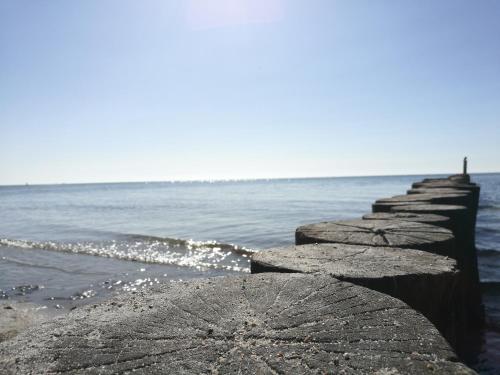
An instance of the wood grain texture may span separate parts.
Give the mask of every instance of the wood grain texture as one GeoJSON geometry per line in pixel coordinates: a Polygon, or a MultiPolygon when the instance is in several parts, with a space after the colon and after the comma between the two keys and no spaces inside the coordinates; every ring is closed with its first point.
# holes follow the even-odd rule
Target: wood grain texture
{"type": "Polygon", "coordinates": [[[436,254],[448,256],[455,258],[454,237],[451,231],[447,229],[423,223],[395,220],[348,220],[350,221],[324,222],[302,226],[296,229],[296,244],[325,243],[341,243],[358,245],[410,248],[420,250],[428,251],[436,254]]]}
{"type": "Polygon", "coordinates": [[[435,225],[449,229],[450,225],[450,219],[445,216],[433,214],[419,214],[408,212],[381,212],[377,213],[373,213],[365,214],[362,218],[365,220],[391,220],[410,221],[423,223],[435,225]]]}
{"type": "Polygon", "coordinates": [[[372,211],[373,213],[384,212],[391,212],[391,208],[395,206],[404,205],[415,205],[426,204],[431,203],[428,201],[404,201],[400,202],[376,202],[372,204],[372,211]]]}
{"type": "Polygon", "coordinates": [[[450,193],[422,193],[420,194],[413,194],[399,195],[392,197],[379,199],[374,203],[388,203],[417,202],[422,202],[436,204],[447,204],[462,205],[472,210],[473,203],[472,198],[470,194],[450,193]]]}
{"type": "Polygon", "coordinates": [[[427,188],[424,187],[420,188],[414,188],[407,190],[407,194],[420,194],[424,193],[445,194],[466,194],[471,195],[471,191],[467,190],[463,190],[452,188],[427,188]]]}
{"type": "Polygon", "coordinates": [[[433,204],[422,204],[417,206],[415,205],[399,205],[392,208],[391,211],[394,213],[403,213],[426,214],[433,214],[447,217],[453,220],[467,216],[467,209],[465,206],[457,205],[433,204]]]}
{"type": "Polygon", "coordinates": [[[455,237],[455,258],[459,269],[461,270],[463,282],[463,288],[468,307],[467,320],[467,324],[473,327],[480,327],[484,320],[484,309],[483,311],[477,257],[477,251],[475,246],[474,225],[470,211],[463,206],[449,205],[441,205],[429,204],[417,206],[413,205],[392,207],[392,211],[396,213],[436,214],[449,217],[451,222],[451,229],[455,237]]]}
{"type": "Polygon", "coordinates": [[[83,307],[59,319],[53,320],[0,345],[0,373],[67,373],[106,374],[132,372],[143,374],[200,374],[204,373],[231,374],[318,374],[327,373],[366,374],[413,373],[470,374],[475,373],[456,361],[456,356],[439,333],[426,318],[395,298],[326,276],[290,274],[266,274],[171,283],[154,292],[139,292],[135,295],[125,294],[98,305],[83,307]]]}
{"type": "Polygon", "coordinates": [[[251,273],[274,272],[295,272],[311,274],[319,273],[328,275],[390,295],[403,301],[426,316],[439,330],[455,349],[461,349],[463,338],[461,334],[464,317],[464,303],[459,285],[460,281],[455,260],[427,252],[409,249],[338,244],[311,244],[282,247],[262,251],[253,255],[251,261],[251,273]]]}

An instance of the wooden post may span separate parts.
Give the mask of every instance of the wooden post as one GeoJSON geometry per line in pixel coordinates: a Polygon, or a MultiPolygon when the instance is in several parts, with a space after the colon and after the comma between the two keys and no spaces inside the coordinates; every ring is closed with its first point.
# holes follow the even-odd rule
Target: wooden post
{"type": "Polygon", "coordinates": [[[430,214],[418,214],[406,212],[380,212],[376,213],[365,214],[362,218],[365,220],[393,220],[410,221],[424,223],[438,226],[446,228],[451,229],[451,223],[449,217],[444,216],[440,215],[430,214]]]}
{"type": "Polygon", "coordinates": [[[464,313],[464,307],[461,290],[459,290],[459,274],[456,268],[456,260],[417,250],[407,249],[339,244],[310,244],[308,245],[290,246],[262,251],[253,255],[251,261],[251,273],[272,272],[296,272],[312,274],[319,273],[328,275],[390,295],[401,300],[422,313],[435,325],[454,348],[461,351],[463,344],[462,326],[464,313]]]}
{"type": "Polygon", "coordinates": [[[450,192],[442,193],[435,193],[427,192],[429,193],[416,194],[398,195],[393,197],[387,198],[378,199],[374,204],[385,203],[397,203],[416,202],[420,202],[438,204],[448,204],[463,205],[467,207],[471,207],[472,203],[471,196],[467,194],[460,194],[459,192],[449,193],[450,192]]]}
{"type": "Polygon", "coordinates": [[[278,274],[262,274],[171,283],[152,291],[121,295],[100,304],[79,308],[60,318],[50,321],[31,331],[26,332],[0,345],[0,373],[10,374],[47,373],[80,373],[199,374],[267,374],[271,373],[286,374],[358,373],[365,374],[472,374],[471,370],[459,362],[447,342],[424,316],[393,297],[325,275],[278,274]]]}
{"type": "Polygon", "coordinates": [[[432,225],[416,222],[396,220],[346,220],[348,221],[325,222],[306,225],[297,228],[295,235],[297,245],[320,243],[340,243],[356,245],[383,247],[395,247],[416,249],[456,258],[455,250],[454,237],[450,230],[432,225]]]}
{"type": "Polygon", "coordinates": [[[468,323],[474,327],[481,326],[484,320],[484,312],[482,307],[476,249],[474,244],[473,227],[470,217],[469,211],[463,206],[447,205],[430,205],[408,206],[400,206],[391,208],[393,212],[400,212],[422,214],[435,214],[449,217],[452,225],[452,230],[456,239],[455,248],[458,267],[461,271],[464,282],[464,288],[467,301],[468,311],[468,323]]]}
{"type": "Polygon", "coordinates": [[[407,202],[403,201],[403,202],[386,201],[384,202],[374,202],[372,205],[372,212],[375,213],[387,213],[391,212],[391,208],[395,206],[402,205],[414,205],[425,204],[429,202],[427,201],[421,201],[407,202]]]}

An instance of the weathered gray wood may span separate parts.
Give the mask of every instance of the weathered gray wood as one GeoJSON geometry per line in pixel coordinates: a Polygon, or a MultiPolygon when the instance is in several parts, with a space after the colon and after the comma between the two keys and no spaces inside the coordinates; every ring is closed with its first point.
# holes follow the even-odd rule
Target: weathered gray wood
{"type": "Polygon", "coordinates": [[[167,284],[155,293],[143,292],[122,295],[99,305],[87,306],[18,336],[9,342],[0,343],[0,373],[37,373],[60,372],[106,374],[122,372],[199,374],[204,373],[282,374],[335,372],[356,374],[423,373],[469,374],[474,373],[458,362],[452,350],[427,319],[398,300],[380,293],[326,276],[268,274],[167,284]]]}
{"type": "Polygon", "coordinates": [[[440,205],[430,204],[415,206],[414,205],[393,207],[391,211],[396,212],[423,214],[435,214],[449,217],[451,221],[452,227],[451,228],[456,238],[456,243],[455,248],[458,267],[462,272],[462,276],[464,280],[464,288],[466,291],[466,297],[468,301],[469,319],[470,323],[477,323],[479,326],[483,320],[483,308],[482,308],[476,248],[474,243],[473,226],[471,222],[470,212],[464,206],[448,205],[440,205]]]}
{"type": "Polygon", "coordinates": [[[474,194],[475,192],[479,193],[480,188],[478,184],[472,183],[462,183],[449,180],[440,180],[438,181],[420,182],[416,182],[412,184],[412,188],[451,188],[461,190],[466,190],[470,191],[474,194]]]}
{"type": "Polygon", "coordinates": [[[325,222],[302,226],[296,229],[295,237],[297,245],[315,243],[342,243],[356,245],[409,248],[427,251],[437,254],[455,258],[454,237],[450,230],[432,225],[421,223],[396,220],[351,220],[347,221],[325,222]]]}
{"type": "Polygon", "coordinates": [[[413,194],[399,195],[388,198],[383,198],[376,201],[376,203],[395,202],[395,203],[410,202],[424,202],[436,204],[452,204],[463,205],[467,207],[472,207],[472,203],[471,196],[467,194],[461,194],[456,192],[454,193],[431,193],[413,194]]]}
{"type": "Polygon", "coordinates": [[[454,182],[463,183],[469,183],[471,182],[470,175],[466,173],[461,173],[463,174],[458,174],[449,176],[448,179],[449,180],[454,182]]]}
{"type": "Polygon", "coordinates": [[[468,197],[467,193],[462,193],[459,191],[440,193],[442,192],[432,192],[434,191],[420,194],[406,194],[398,195],[388,198],[384,198],[380,199],[381,201],[385,200],[392,201],[413,201],[428,200],[433,203],[438,204],[442,201],[448,201],[464,199],[464,197],[468,197]]]}
{"type": "Polygon", "coordinates": [[[362,218],[365,220],[390,220],[411,221],[435,225],[446,228],[450,229],[451,223],[449,217],[433,214],[418,214],[407,212],[379,212],[377,213],[373,213],[365,214],[362,218]]]}
{"type": "Polygon", "coordinates": [[[471,195],[471,192],[467,190],[461,190],[449,187],[450,188],[414,188],[407,190],[407,194],[418,194],[427,193],[448,194],[455,194],[457,193],[462,194],[466,194],[471,195]]]}
{"type": "Polygon", "coordinates": [[[464,307],[461,292],[457,289],[459,278],[455,260],[423,251],[408,249],[338,244],[309,244],[265,250],[253,255],[251,261],[251,273],[277,272],[322,273],[390,295],[403,301],[413,308],[422,313],[434,324],[455,349],[463,348],[463,338],[461,334],[464,307]]]}
{"type": "Polygon", "coordinates": [[[449,181],[457,183],[470,183],[470,175],[466,174],[454,174],[456,175],[451,175],[445,178],[426,178],[421,181],[425,183],[430,182],[434,182],[449,181]]]}
{"type": "Polygon", "coordinates": [[[421,181],[422,182],[433,182],[446,181],[450,181],[446,178],[426,178],[421,181]]]}
{"type": "Polygon", "coordinates": [[[477,213],[479,203],[480,187],[474,183],[465,184],[463,183],[457,183],[453,181],[448,180],[446,181],[437,181],[425,183],[414,183],[411,188],[439,189],[444,188],[451,188],[465,191],[470,192],[471,196],[471,204],[465,207],[469,207],[470,213],[469,212],[471,223],[470,233],[471,235],[470,240],[475,247],[475,233],[477,213]]]}
{"type": "MultiPolygon", "coordinates": [[[[480,187],[472,183],[470,184],[462,184],[451,181],[446,182],[435,183],[427,183],[422,185],[418,184],[413,184],[413,188],[410,191],[419,193],[425,190],[426,194],[433,191],[441,191],[444,189],[451,189],[465,192],[468,196],[468,200],[463,202],[458,201],[454,203],[446,202],[438,202],[445,204],[454,204],[463,205],[468,208],[472,227],[470,229],[472,234],[471,241],[475,243],[475,233],[476,221],[479,199],[480,187]]],[[[432,203],[438,203],[437,201],[432,203]]]]}
{"type": "Polygon", "coordinates": [[[460,205],[465,206],[469,210],[469,214],[473,223],[476,209],[472,192],[468,190],[462,190],[450,188],[415,188],[407,191],[407,195],[429,196],[427,195],[432,194],[448,195],[450,199],[430,200],[430,203],[439,204],[443,204],[460,205]],[[454,196],[459,193],[462,196],[458,198],[454,196]]]}
{"type": "Polygon", "coordinates": [[[425,204],[416,206],[414,205],[400,205],[392,208],[392,212],[397,213],[431,214],[449,217],[451,224],[451,229],[457,240],[456,242],[458,267],[463,270],[472,261],[470,252],[473,251],[470,247],[470,224],[468,220],[468,213],[467,208],[463,206],[453,205],[425,204]]]}
{"type": "Polygon", "coordinates": [[[372,211],[373,213],[386,212],[391,212],[391,208],[395,206],[402,205],[414,205],[425,204],[430,203],[427,201],[415,201],[411,202],[376,202],[372,204],[372,211]]]}
{"type": "Polygon", "coordinates": [[[321,273],[328,274],[338,279],[367,280],[400,277],[411,275],[438,275],[447,274],[455,278],[457,274],[456,261],[450,258],[419,250],[391,247],[384,247],[352,245],[337,243],[322,243],[318,244],[294,245],[263,250],[252,255],[251,260],[252,273],[259,273],[260,268],[272,267],[273,271],[282,272],[321,273]]]}
{"type": "Polygon", "coordinates": [[[433,181],[426,183],[415,183],[412,185],[413,189],[424,189],[427,191],[446,189],[452,189],[466,192],[470,195],[470,199],[468,202],[458,203],[453,203],[466,206],[469,210],[470,222],[469,233],[472,246],[475,246],[475,232],[477,213],[479,201],[480,187],[473,183],[458,183],[451,180],[445,181],[433,181]]]}
{"type": "Polygon", "coordinates": [[[472,196],[472,201],[474,212],[474,217],[476,216],[479,199],[480,187],[474,183],[469,183],[467,184],[463,183],[459,183],[449,180],[444,181],[437,181],[423,182],[419,182],[412,184],[412,188],[440,189],[441,188],[451,188],[459,190],[465,190],[471,192],[472,196]]]}

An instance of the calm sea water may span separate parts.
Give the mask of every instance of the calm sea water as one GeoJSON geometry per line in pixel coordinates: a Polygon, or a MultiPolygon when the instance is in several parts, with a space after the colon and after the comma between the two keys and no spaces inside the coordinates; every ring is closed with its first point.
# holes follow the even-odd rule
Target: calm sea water
{"type": "MultiPolygon", "coordinates": [[[[76,305],[90,302],[113,293],[119,293],[173,280],[248,272],[250,252],[294,243],[294,229],[299,225],[318,221],[357,218],[371,210],[371,203],[378,198],[404,193],[412,183],[428,176],[395,176],[391,177],[368,177],[210,182],[170,182],[0,187],[0,298],[32,302],[48,308],[66,311],[76,305]]],[[[481,185],[481,196],[477,227],[480,271],[489,323],[485,338],[484,351],[477,368],[492,372],[500,367],[500,174],[472,175],[473,180],[481,185]]]]}

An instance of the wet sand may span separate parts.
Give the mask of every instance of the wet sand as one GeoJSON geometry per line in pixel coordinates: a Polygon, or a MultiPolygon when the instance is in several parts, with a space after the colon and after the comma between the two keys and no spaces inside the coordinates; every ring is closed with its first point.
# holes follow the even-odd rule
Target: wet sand
{"type": "Polygon", "coordinates": [[[59,313],[52,309],[47,309],[35,304],[22,302],[10,301],[0,301],[0,342],[8,340],[16,336],[31,326],[37,325],[59,314],[59,313]]]}

